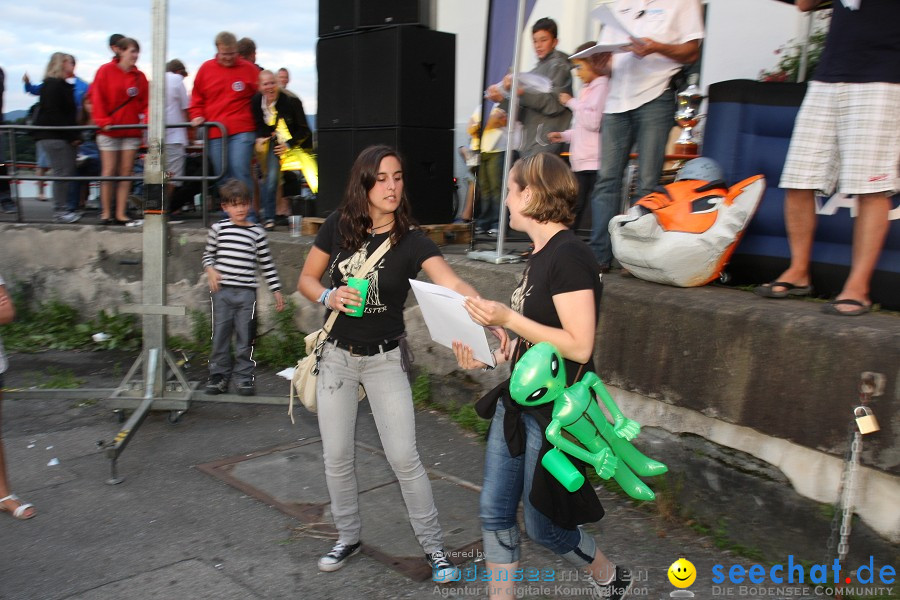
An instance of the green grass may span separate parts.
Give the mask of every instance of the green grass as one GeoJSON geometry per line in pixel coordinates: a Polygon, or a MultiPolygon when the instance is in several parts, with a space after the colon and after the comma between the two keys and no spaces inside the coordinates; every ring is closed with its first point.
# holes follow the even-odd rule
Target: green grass
{"type": "Polygon", "coordinates": [[[482,436],[486,435],[490,422],[478,416],[472,404],[466,404],[454,409],[431,402],[431,384],[430,377],[426,372],[417,376],[412,386],[412,394],[414,406],[418,410],[435,410],[448,415],[450,419],[463,428],[482,436]]]}
{"type": "Polygon", "coordinates": [[[34,387],[41,389],[72,389],[77,388],[84,384],[84,380],[78,379],[72,371],[53,367],[49,367],[44,375],[34,372],[29,375],[35,379],[34,387]]]}

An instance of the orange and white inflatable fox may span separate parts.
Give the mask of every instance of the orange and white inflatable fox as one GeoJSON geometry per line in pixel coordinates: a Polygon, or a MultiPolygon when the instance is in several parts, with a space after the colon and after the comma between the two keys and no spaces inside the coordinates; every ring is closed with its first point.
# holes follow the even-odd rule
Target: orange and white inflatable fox
{"type": "Polygon", "coordinates": [[[614,217],[609,224],[613,254],[626,270],[641,279],[681,287],[701,286],[719,277],[753,216],[765,189],[765,178],[761,175],[750,177],[728,188],[721,178],[710,180],[687,178],[693,173],[721,173],[717,165],[711,171],[706,163],[701,170],[690,163],[712,160],[701,158],[687,163],[675,181],[636,201],[627,214],[614,217]]]}

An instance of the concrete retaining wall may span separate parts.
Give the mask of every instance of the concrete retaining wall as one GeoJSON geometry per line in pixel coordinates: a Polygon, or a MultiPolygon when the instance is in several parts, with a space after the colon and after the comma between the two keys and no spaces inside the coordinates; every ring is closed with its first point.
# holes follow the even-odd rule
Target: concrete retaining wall
{"type": "MultiPolygon", "coordinates": [[[[876,314],[847,319],[822,315],[816,302],[763,300],[743,291],[718,287],[679,290],[613,274],[607,277],[597,343],[598,370],[627,413],[645,426],[652,456],[669,463],[680,478],[678,497],[682,504],[730,517],[738,525],[747,506],[723,499],[723,472],[742,473],[761,496],[778,502],[757,502],[767,530],[765,547],[796,548],[799,540],[793,529],[799,514],[817,514],[816,503],[833,503],[837,496],[861,371],[876,371],[887,375],[886,393],[872,404],[882,430],[865,438],[856,504],[863,530],[876,532],[865,544],[900,543],[900,457],[898,400],[900,396],[900,319],[894,314],[876,314]],[[726,471],[696,467],[710,458],[726,471]]],[[[42,298],[51,296],[93,312],[123,304],[126,292],[135,302],[141,298],[140,230],[108,230],[88,226],[0,225],[0,271],[8,281],[28,281],[42,298]]],[[[431,372],[438,401],[450,404],[467,402],[505,377],[501,368],[495,373],[459,373],[450,351],[431,342],[417,307],[410,301],[406,319],[418,367],[431,372]]],[[[174,228],[170,237],[168,284],[169,303],[208,311],[208,292],[200,265],[205,235],[203,230],[174,228]]],[[[322,310],[293,292],[311,239],[276,233],[270,239],[284,289],[300,307],[297,326],[306,331],[320,327],[322,310]]],[[[521,275],[522,265],[490,265],[448,253],[449,263],[485,297],[506,301],[521,275]]],[[[169,332],[189,334],[189,319],[170,318],[169,332]]],[[[260,292],[263,319],[272,306],[271,294],[260,292]]],[[[825,540],[809,532],[811,547],[820,548],[825,540]]],[[[740,538],[745,527],[737,526],[729,533],[740,538]]],[[[759,528],[746,543],[759,543],[759,528]]]]}

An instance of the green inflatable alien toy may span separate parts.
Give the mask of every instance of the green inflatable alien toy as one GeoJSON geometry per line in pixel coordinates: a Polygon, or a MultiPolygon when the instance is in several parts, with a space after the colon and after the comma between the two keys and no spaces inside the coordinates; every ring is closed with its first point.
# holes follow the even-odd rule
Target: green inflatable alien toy
{"type": "Polygon", "coordinates": [[[554,447],[544,454],[541,463],[570,493],[578,490],[584,484],[584,478],[565,454],[571,455],[593,466],[602,479],[613,477],[628,495],[639,500],[654,500],[656,495],[637,475],[648,477],[663,474],[668,470],[665,464],[649,458],[636,449],[630,442],[640,431],[640,424],[625,417],[595,373],[587,371],[581,380],[566,388],[565,363],[556,348],[549,343],[543,342],[534,346],[523,355],[513,370],[509,388],[512,399],[523,406],[535,406],[553,402],[552,420],[545,431],[546,437],[554,447]],[[597,402],[598,396],[614,419],[611,425],[597,402]]]}

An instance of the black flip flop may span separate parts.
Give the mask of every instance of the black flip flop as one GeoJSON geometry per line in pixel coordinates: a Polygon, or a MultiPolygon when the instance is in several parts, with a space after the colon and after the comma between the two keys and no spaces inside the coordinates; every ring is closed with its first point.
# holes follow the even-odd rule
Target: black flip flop
{"type": "Polygon", "coordinates": [[[812,285],[800,286],[784,281],[774,281],[770,283],[761,285],[754,288],[754,293],[759,296],[769,298],[785,298],[789,296],[803,297],[812,295],[812,285]],[[774,291],[775,287],[785,288],[780,291],[774,291]]]}
{"type": "Polygon", "coordinates": [[[829,302],[822,306],[822,312],[829,315],[848,316],[858,316],[870,312],[872,304],[865,304],[860,301],[852,299],[842,299],[829,302]],[[852,309],[844,311],[837,308],[838,305],[851,306],[856,307],[852,309]]]}

